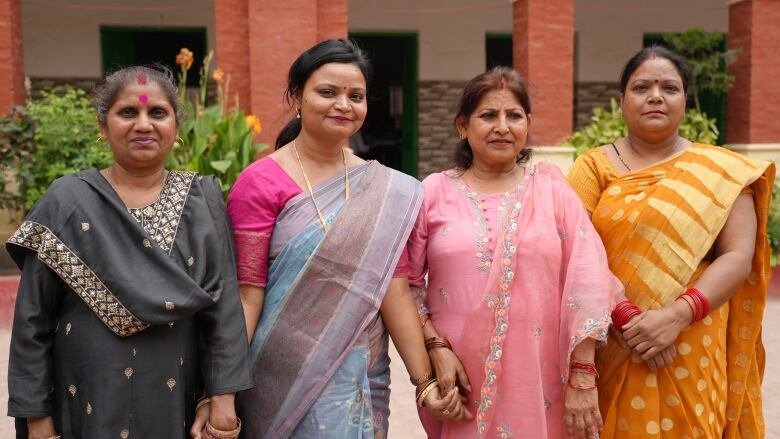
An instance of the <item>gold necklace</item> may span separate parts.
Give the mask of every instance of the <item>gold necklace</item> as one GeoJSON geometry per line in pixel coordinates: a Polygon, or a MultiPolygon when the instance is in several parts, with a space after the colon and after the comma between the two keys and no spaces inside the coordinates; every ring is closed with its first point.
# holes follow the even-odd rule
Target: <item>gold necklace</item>
{"type": "MultiPolygon", "coordinates": [[[[311,184],[304,169],[301,159],[297,150],[296,143],[297,139],[294,139],[292,146],[304,178],[305,183],[310,194],[311,199],[323,228],[327,233],[328,225],[319,207],[316,202],[313,192],[311,184]]],[[[349,178],[346,160],[346,156],[343,147],[341,151],[345,174],[345,199],[349,201],[350,195],[350,189],[349,178]]]]}
{"type": "Polygon", "coordinates": [[[632,170],[622,157],[616,146],[613,141],[612,145],[615,153],[620,161],[628,171],[628,172],[632,172],[632,170]]]}
{"type": "MultiPolygon", "coordinates": [[[[624,159],[616,147],[614,143],[612,143],[613,148],[617,156],[620,161],[626,168],[629,172],[633,172],[624,159]]],[[[633,154],[639,155],[636,149],[630,140],[629,136],[626,136],[625,140],[633,154]]],[[[673,152],[666,157],[673,155],[676,151],[678,142],[680,138],[679,135],[675,140],[674,145],[673,143],[672,147],[673,152]]]]}

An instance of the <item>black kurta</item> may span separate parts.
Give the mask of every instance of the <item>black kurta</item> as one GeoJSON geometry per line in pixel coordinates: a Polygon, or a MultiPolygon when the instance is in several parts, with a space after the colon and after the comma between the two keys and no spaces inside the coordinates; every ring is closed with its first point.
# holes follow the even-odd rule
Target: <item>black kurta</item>
{"type": "MultiPolygon", "coordinates": [[[[95,170],[60,178],[34,207],[19,230],[9,239],[7,247],[22,271],[13,324],[9,370],[9,415],[19,418],[53,416],[57,430],[64,438],[186,438],[193,420],[196,400],[203,394],[225,394],[252,387],[248,369],[245,327],[238,293],[230,227],[216,179],[171,171],[158,201],[144,208],[128,211],[105,179],[95,170]]],[[[18,419],[18,435],[26,438],[25,419],[18,419]]]]}

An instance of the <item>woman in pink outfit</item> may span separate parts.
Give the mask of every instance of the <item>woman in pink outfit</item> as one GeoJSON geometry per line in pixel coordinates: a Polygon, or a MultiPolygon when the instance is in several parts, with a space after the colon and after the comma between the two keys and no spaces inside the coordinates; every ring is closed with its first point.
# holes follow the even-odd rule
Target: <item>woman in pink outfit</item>
{"type": "Polygon", "coordinates": [[[431,175],[424,180],[425,201],[408,243],[410,283],[419,306],[426,342],[441,388],[445,392],[456,386],[467,400],[466,408],[475,415],[472,420],[442,423],[423,411],[419,414],[430,438],[512,437],[559,438],[568,436],[581,438],[594,437],[601,428],[593,360],[596,346],[606,340],[612,308],[623,287],[609,271],[604,248],[580,201],[557,168],[549,164],[527,165],[530,151],[525,148],[532,112],[524,80],[512,69],[500,67],[473,78],[464,88],[455,122],[460,137],[454,169],[431,175]]]}

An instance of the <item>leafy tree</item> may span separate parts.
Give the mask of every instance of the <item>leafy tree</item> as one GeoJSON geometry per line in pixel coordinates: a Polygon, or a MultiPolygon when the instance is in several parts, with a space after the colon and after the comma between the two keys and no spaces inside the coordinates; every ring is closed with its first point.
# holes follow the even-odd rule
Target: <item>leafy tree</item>
{"type": "Polygon", "coordinates": [[[699,98],[702,91],[709,91],[715,94],[725,94],[734,83],[735,77],[727,72],[728,66],[738,58],[739,50],[726,50],[725,35],[719,32],[711,32],[698,28],[692,28],[679,33],[666,33],[662,35],[665,45],[679,54],[686,57],[691,70],[692,80],[687,92],[693,99],[697,110],[702,111],[699,98]]]}

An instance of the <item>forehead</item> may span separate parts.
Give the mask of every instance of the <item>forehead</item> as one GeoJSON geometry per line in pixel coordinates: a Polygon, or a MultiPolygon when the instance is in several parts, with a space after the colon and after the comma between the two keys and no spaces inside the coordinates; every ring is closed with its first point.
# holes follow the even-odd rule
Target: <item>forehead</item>
{"type": "Polygon", "coordinates": [[[495,108],[510,108],[517,107],[522,108],[521,104],[513,92],[507,89],[499,89],[495,90],[491,90],[485,93],[480,100],[477,106],[477,109],[488,107],[495,108]]]}
{"type": "Polygon", "coordinates": [[[329,83],[341,86],[366,88],[366,81],[364,75],[357,65],[350,63],[328,63],[323,65],[313,72],[306,85],[311,85],[323,83],[329,83]]]}
{"type": "Polygon", "coordinates": [[[674,80],[682,82],[680,74],[674,64],[666,58],[656,57],[657,58],[646,59],[634,72],[630,78],[631,81],[644,79],[656,80],[674,80]]]}
{"type": "Polygon", "coordinates": [[[148,82],[142,85],[137,83],[132,83],[124,86],[117,95],[116,101],[126,100],[128,99],[137,100],[140,96],[145,95],[151,101],[163,101],[168,104],[170,104],[169,100],[162,87],[155,83],[151,82],[148,82]]]}

